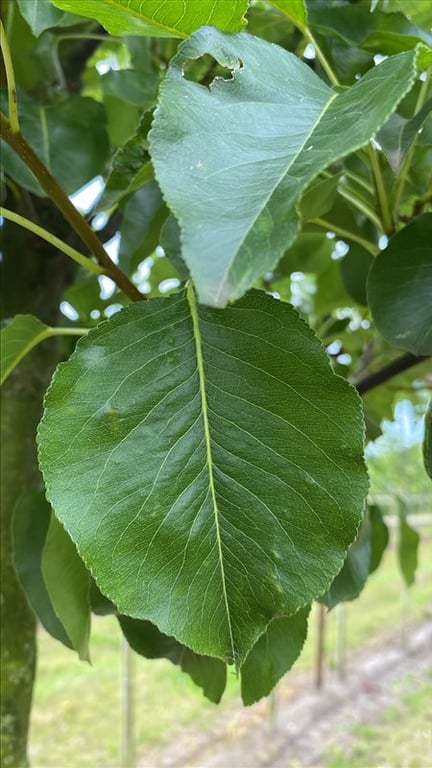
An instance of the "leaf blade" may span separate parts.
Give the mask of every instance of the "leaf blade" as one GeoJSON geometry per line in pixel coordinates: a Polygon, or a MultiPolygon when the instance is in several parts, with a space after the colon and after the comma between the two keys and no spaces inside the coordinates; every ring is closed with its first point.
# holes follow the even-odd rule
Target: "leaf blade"
{"type": "Polygon", "coordinates": [[[333,374],[322,345],[293,309],[259,292],[253,292],[236,305],[222,312],[195,305],[193,312],[184,290],[168,298],[129,307],[90,333],[56,375],[47,396],[45,414],[39,429],[40,460],[50,500],[103,591],[127,615],[147,619],[194,651],[240,664],[274,615],[293,613],[323,591],[339,568],[360,519],[367,482],[362,457],[363,431],[358,396],[348,383],[333,374]],[[98,391],[91,381],[93,375],[106,383],[101,403],[85,393],[98,391]],[[203,415],[203,376],[206,390],[207,429],[203,415]],[[309,532],[306,541],[299,528],[298,514],[309,532]],[[197,340],[201,340],[201,373],[198,364],[197,340]],[[219,514],[217,531],[214,497],[216,493],[219,514]],[[323,431],[315,430],[316,419],[324,421],[323,431]],[[325,549],[324,568],[317,557],[325,549]],[[280,331],[275,346],[274,322],[280,331]],[[348,472],[351,486],[346,499],[348,472]]]}
{"type": "Polygon", "coordinates": [[[172,0],[168,3],[157,0],[146,0],[145,4],[140,0],[50,0],[57,8],[84,16],[97,19],[112,35],[147,35],[165,37],[185,37],[201,26],[210,24],[228,31],[239,31],[245,24],[244,15],[248,6],[247,0],[232,0],[222,3],[215,3],[211,0],[200,0],[199,5],[193,0],[172,0]]]}
{"type": "Polygon", "coordinates": [[[272,269],[296,237],[299,224],[297,205],[304,188],[329,164],[365,145],[385,121],[414,82],[416,67],[416,50],[383,61],[347,91],[337,94],[295,57],[282,49],[246,34],[227,36],[213,29],[201,29],[180,45],[161,88],[153,126],[149,134],[150,152],[161,189],[182,230],[183,254],[195,284],[200,302],[221,307],[243,295],[256,279],[272,269]],[[208,89],[183,78],[183,68],[188,61],[208,53],[231,72],[231,79],[216,78],[208,89]],[[172,109],[180,98],[188,104],[188,110],[172,109]],[[360,121],[356,116],[361,113],[368,116],[360,121]],[[279,73],[280,81],[274,78],[275,71],[279,73]]]}

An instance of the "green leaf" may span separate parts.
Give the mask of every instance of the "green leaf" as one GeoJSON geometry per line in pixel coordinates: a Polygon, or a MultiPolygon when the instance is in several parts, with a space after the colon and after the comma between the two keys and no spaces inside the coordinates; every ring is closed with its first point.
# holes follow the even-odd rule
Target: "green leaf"
{"type": "Polygon", "coordinates": [[[12,371],[29,351],[40,342],[50,335],[51,329],[32,315],[17,315],[0,330],[0,359],[1,363],[0,374],[0,383],[3,383],[12,371]]]}
{"type": "Polygon", "coordinates": [[[279,10],[293,22],[299,29],[304,30],[307,26],[307,12],[304,0],[270,0],[270,3],[279,10]]]}
{"type": "Polygon", "coordinates": [[[120,230],[119,265],[126,273],[131,274],[135,271],[141,261],[153,253],[160,241],[160,229],[168,214],[168,211],[163,201],[157,182],[153,180],[136,191],[126,203],[120,230]]]}
{"type": "Polygon", "coordinates": [[[377,135],[377,139],[391,166],[395,174],[398,172],[407,153],[413,143],[419,136],[419,132],[423,127],[427,119],[430,118],[432,109],[432,99],[430,99],[418,113],[412,119],[407,120],[398,113],[393,114],[377,135]]]}
{"type": "Polygon", "coordinates": [[[31,28],[34,35],[37,37],[44,31],[49,28],[57,26],[65,18],[65,13],[60,11],[51,4],[50,0],[18,0],[18,5],[21,13],[31,28]]]}
{"type": "Polygon", "coordinates": [[[39,429],[40,461],[51,502],[102,590],[125,614],[151,621],[161,630],[201,654],[211,655],[239,665],[274,617],[293,613],[324,591],[340,567],[360,521],[368,482],[362,458],[363,430],[359,398],[349,383],[334,375],[320,341],[292,308],[256,290],[224,312],[197,305],[191,284],[186,291],[128,307],[91,332],[66,363],[61,365],[47,394],[45,413],[39,429]]]}
{"type": "Polygon", "coordinates": [[[346,290],[351,297],[358,303],[367,306],[367,293],[366,288],[369,271],[374,261],[372,255],[358,244],[353,244],[346,255],[340,262],[340,268],[342,280],[346,290]]]}
{"type": "Polygon", "coordinates": [[[399,528],[398,545],[397,549],[399,566],[404,580],[407,587],[411,587],[415,580],[415,575],[418,562],[418,555],[419,535],[409,524],[407,518],[407,509],[405,504],[400,498],[399,503],[399,528]]]}
{"type": "MultiPolygon", "coordinates": [[[[102,172],[109,157],[110,150],[108,136],[106,130],[106,117],[103,105],[89,98],[72,95],[68,99],[46,107],[38,103],[25,94],[20,92],[18,102],[19,114],[22,133],[68,194],[71,194],[102,172]]],[[[45,194],[29,170],[11,148],[2,142],[2,158],[3,170],[21,185],[32,192],[39,195],[45,194]]],[[[7,112],[5,95],[2,91],[2,109],[7,112]]]]}
{"type": "Polygon", "coordinates": [[[248,7],[248,0],[225,0],[219,3],[211,0],[164,0],[106,0],[51,0],[57,8],[95,19],[112,35],[149,35],[155,37],[185,37],[203,25],[212,25],[228,32],[240,31],[246,23],[244,17],[248,7]]]}
{"type": "Polygon", "coordinates": [[[300,654],[304,644],[307,634],[310,605],[291,616],[283,617],[274,619],[249,653],[241,669],[241,692],[243,703],[247,705],[251,705],[270,693],[276,684],[292,666],[300,654]]]}
{"type": "Polygon", "coordinates": [[[389,542],[389,532],[381,511],[379,507],[373,503],[368,506],[368,513],[371,529],[371,549],[369,569],[369,575],[373,573],[378,567],[389,542]]]}
{"type": "Polygon", "coordinates": [[[96,211],[105,211],[119,202],[125,197],[146,184],[154,178],[154,171],[147,152],[147,136],[148,128],[146,115],[144,115],[135,133],[115,154],[112,161],[112,167],[103,193],[97,204],[96,211]]]}
{"type": "Polygon", "coordinates": [[[366,583],[369,573],[369,568],[371,553],[371,530],[369,521],[366,517],[361,526],[355,542],[350,547],[346,559],[341,570],[335,578],[326,594],[321,597],[319,601],[331,609],[341,602],[353,600],[358,597],[366,583]]]}
{"type": "Polygon", "coordinates": [[[425,431],[423,443],[423,455],[425,468],[428,475],[432,478],[432,399],[429,403],[427,411],[425,415],[425,431]]]}
{"type": "Polygon", "coordinates": [[[311,219],[324,216],[332,207],[335,201],[339,179],[339,175],[335,174],[329,178],[323,180],[321,179],[311,184],[302,198],[299,206],[302,220],[305,222],[311,219]]]}
{"type": "Polygon", "coordinates": [[[183,257],[195,282],[200,302],[221,307],[241,296],[260,276],[273,269],[298,233],[299,217],[296,206],[304,188],[329,164],[364,145],[383,124],[414,82],[416,70],[416,53],[412,51],[386,60],[371,70],[351,88],[337,95],[295,56],[278,47],[245,33],[230,36],[206,27],[180,45],[160,90],[159,102],[149,140],[156,176],[166,199],[182,229],[183,257]],[[209,88],[183,78],[183,66],[205,54],[211,54],[227,71],[227,78],[216,78],[209,88]],[[180,110],[175,105],[186,102],[189,108],[180,110]]]}
{"type": "Polygon", "coordinates": [[[203,689],[203,694],[211,701],[216,704],[220,702],[226,686],[226,664],[219,659],[199,655],[180,643],[176,640],[161,633],[156,626],[147,621],[138,620],[125,616],[119,615],[118,620],[125,636],[132,649],[141,655],[149,659],[166,658],[174,664],[179,666],[183,672],[189,675],[195,684],[203,689]]]}
{"type": "Polygon", "coordinates": [[[351,46],[357,46],[373,53],[379,52],[384,55],[390,55],[399,53],[415,47],[420,43],[432,44],[432,36],[410,22],[401,13],[387,14],[377,11],[371,14],[366,4],[361,3],[354,6],[349,5],[310,5],[308,14],[309,26],[327,38],[337,38],[351,46]]]}
{"type": "Polygon", "coordinates": [[[44,491],[34,488],[21,495],[14,509],[13,522],[13,533],[14,563],[17,574],[30,606],[46,630],[55,638],[69,648],[73,647],[62,624],[55,613],[47,591],[42,572],[41,563],[42,553],[50,521],[51,509],[45,498],[44,491]]]}
{"type": "Polygon", "coordinates": [[[369,274],[367,289],[369,304],[377,329],[389,343],[418,355],[432,354],[432,212],[419,217],[397,233],[391,238],[387,247],[377,255],[369,274]]]}
{"type": "Polygon", "coordinates": [[[165,221],[161,229],[160,236],[160,243],[166,255],[176,270],[180,279],[185,281],[190,277],[189,272],[181,256],[180,228],[176,219],[170,214],[165,221]]]}
{"type": "Polygon", "coordinates": [[[77,552],[73,543],[64,528],[54,515],[52,514],[42,555],[42,571],[49,597],[56,613],[81,660],[90,661],[89,650],[90,626],[90,603],[89,598],[90,576],[77,552]]]}

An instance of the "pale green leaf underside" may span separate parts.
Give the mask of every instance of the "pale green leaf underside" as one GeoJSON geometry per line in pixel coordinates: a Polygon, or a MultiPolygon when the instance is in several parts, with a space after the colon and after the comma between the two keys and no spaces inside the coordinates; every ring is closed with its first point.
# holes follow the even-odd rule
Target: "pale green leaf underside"
{"type": "Polygon", "coordinates": [[[60,366],[46,397],[46,411],[39,430],[40,460],[50,500],[103,591],[124,613],[149,620],[196,651],[240,664],[273,617],[292,613],[326,589],[339,568],[358,527],[367,488],[366,471],[362,460],[363,428],[359,398],[349,383],[333,374],[323,347],[293,308],[257,291],[249,294],[235,305],[222,311],[197,305],[191,286],[188,291],[128,307],[90,333],[67,362],[60,366]]]}
{"type": "Polygon", "coordinates": [[[181,45],[162,86],[153,127],[148,137],[157,180],[182,229],[183,255],[196,285],[199,301],[214,306],[222,306],[244,294],[257,278],[274,267],[296,236],[299,218],[296,207],[303,190],[320,171],[336,160],[365,145],[385,121],[414,82],[416,53],[412,51],[389,58],[370,71],[350,89],[338,95],[296,57],[279,47],[244,33],[228,36],[214,29],[200,29],[181,45]],[[227,71],[227,78],[217,78],[209,88],[183,78],[184,64],[204,54],[211,54],[227,71]]]}
{"type": "Polygon", "coordinates": [[[56,7],[69,12],[96,19],[113,35],[145,35],[165,37],[185,37],[203,25],[212,25],[228,32],[239,31],[245,24],[244,16],[248,7],[248,0],[187,0],[51,0],[56,7]]]}

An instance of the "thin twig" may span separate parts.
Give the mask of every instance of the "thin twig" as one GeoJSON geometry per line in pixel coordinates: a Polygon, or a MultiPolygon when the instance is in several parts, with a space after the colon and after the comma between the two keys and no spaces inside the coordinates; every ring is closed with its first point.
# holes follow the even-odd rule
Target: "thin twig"
{"type": "Polygon", "coordinates": [[[359,394],[364,395],[372,389],[384,383],[390,379],[418,364],[428,359],[431,356],[416,356],[410,353],[406,353],[392,361],[379,370],[366,376],[354,384],[359,394]]]}
{"type": "Polygon", "coordinates": [[[77,233],[83,242],[89,249],[105,272],[129,298],[135,301],[142,300],[146,298],[114,262],[109,257],[98,237],[72,203],[67,195],[50,172],[31,147],[21,133],[13,133],[9,120],[4,115],[0,114],[0,135],[14,150],[25,163],[49,197],[62,213],[71,226],[77,233]]]}

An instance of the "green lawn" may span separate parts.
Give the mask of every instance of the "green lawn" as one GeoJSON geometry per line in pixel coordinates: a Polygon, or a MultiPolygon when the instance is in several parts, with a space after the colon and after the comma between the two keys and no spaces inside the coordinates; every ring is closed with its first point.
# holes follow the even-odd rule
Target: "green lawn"
{"type": "MultiPolygon", "coordinates": [[[[120,634],[114,617],[98,617],[93,621],[92,642],[92,666],[77,661],[75,656],[41,630],[39,640],[39,661],[31,735],[31,752],[32,768],[119,768],[120,696],[119,692],[120,634]]],[[[230,672],[228,688],[220,708],[206,701],[190,679],[167,661],[150,661],[136,657],[136,727],[139,754],[145,754],[146,745],[169,744],[188,726],[203,731],[211,728],[220,709],[237,709],[240,705],[237,679],[230,672]]],[[[360,599],[345,606],[348,653],[385,630],[394,627],[394,643],[401,634],[401,580],[397,568],[394,550],[389,550],[380,569],[373,575],[360,599]]],[[[417,581],[411,591],[406,621],[416,621],[430,612],[432,568],[430,544],[422,543],[417,581]]],[[[312,615],[310,634],[296,669],[312,669],[315,650],[316,615],[312,615]]],[[[327,619],[326,655],[329,664],[333,664],[336,632],[335,612],[331,612],[327,619]]],[[[358,763],[349,763],[349,768],[397,768],[389,763],[371,763],[360,758],[358,763]]],[[[348,768],[348,764],[333,762],[330,768],[348,768]]],[[[412,768],[408,763],[402,768],[412,768]]]]}

